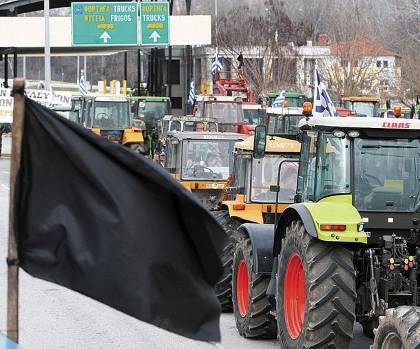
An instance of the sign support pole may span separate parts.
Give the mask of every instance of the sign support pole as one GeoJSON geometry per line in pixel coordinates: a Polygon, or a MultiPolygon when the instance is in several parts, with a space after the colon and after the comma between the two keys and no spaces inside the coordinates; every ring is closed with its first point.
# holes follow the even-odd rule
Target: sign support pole
{"type": "Polygon", "coordinates": [[[45,32],[45,89],[49,91],[50,91],[51,79],[51,62],[50,41],[49,18],[49,11],[50,7],[49,4],[49,0],[44,0],[44,10],[45,32]]]}
{"type": "Polygon", "coordinates": [[[19,273],[17,243],[15,232],[14,206],[15,202],[15,185],[21,162],[21,149],[24,120],[25,97],[24,95],[25,83],[24,79],[15,78],[12,92],[14,99],[12,141],[12,153],[10,169],[10,182],[9,205],[9,225],[8,256],[7,258],[8,270],[7,305],[7,334],[10,339],[18,343],[19,335],[19,273]]]}

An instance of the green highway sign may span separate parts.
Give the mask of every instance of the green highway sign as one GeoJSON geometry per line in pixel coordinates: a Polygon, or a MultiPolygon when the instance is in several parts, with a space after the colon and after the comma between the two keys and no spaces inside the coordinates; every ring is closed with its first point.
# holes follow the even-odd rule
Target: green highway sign
{"type": "Polygon", "coordinates": [[[72,46],[116,46],[138,45],[138,7],[137,3],[131,2],[74,2],[71,4],[72,12],[72,46]]]}
{"type": "Polygon", "coordinates": [[[169,45],[169,2],[140,2],[140,12],[141,34],[141,45],[149,45],[153,46],[162,45],[169,45]]]}

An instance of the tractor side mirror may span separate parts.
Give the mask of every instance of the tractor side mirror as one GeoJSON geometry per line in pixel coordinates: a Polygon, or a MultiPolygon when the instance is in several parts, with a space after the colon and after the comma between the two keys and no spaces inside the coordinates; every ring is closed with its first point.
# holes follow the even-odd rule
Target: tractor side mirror
{"type": "Polygon", "coordinates": [[[266,127],[263,125],[259,125],[255,127],[254,143],[253,152],[253,156],[255,159],[259,159],[264,157],[265,153],[266,143],[266,127]]]}

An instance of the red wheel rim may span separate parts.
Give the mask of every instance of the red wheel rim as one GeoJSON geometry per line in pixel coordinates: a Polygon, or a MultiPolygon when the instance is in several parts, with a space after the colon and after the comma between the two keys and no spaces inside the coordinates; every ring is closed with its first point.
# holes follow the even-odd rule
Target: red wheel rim
{"type": "Polygon", "coordinates": [[[248,286],[249,288],[248,281],[248,269],[246,264],[244,260],[241,260],[238,265],[237,270],[237,277],[236,281],[237,283],[236,292],[237,304],[239,312],[241,317],[245,317],[248,311],[248,301],[249,293],[248,286]]]}
{"type": "Polygon", "coordinates": [[[302,330],[303,326],[306,300],[306,287],[304,270],[303,268],[301,259],[299,255],[295,253],[289,259],[286,270],[284,282],[284,314],[287,330],[291,338],[294,339],[298,338],[302,330]]]}

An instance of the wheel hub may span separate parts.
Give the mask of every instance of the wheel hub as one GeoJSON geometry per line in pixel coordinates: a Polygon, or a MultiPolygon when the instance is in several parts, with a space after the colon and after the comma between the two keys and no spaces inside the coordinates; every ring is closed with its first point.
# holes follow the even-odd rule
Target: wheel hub
{"type": "Polygon", "coordinates": [[[241,260],[238,265],[237,270],[237,283],[236,292],[237,304],[239,312],[241,317],[245,317],[248,311],[248,307],[249,307],[248,303],[249,299],[248,269],[246,264],[244,260],[241,260]]]}
{"type": "Polygon", "coordinates": [[[384,339],[382,346],[383,349],[399,349],[403,348],[402,343],[397,333],[391,332],[392,333],[388,333],[384,339]]]}
{"type": "Polygon", "coordinates": [[[296,253],[290,256],[286,269],[284,284],[284,316],[287,330],[291,338],[294,339],[298,338],[302,331],[304,319],[306,299],[306,288],[305,275],[300,256],[296,253]]]}

